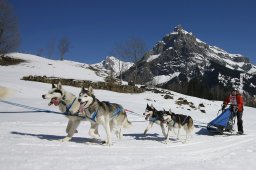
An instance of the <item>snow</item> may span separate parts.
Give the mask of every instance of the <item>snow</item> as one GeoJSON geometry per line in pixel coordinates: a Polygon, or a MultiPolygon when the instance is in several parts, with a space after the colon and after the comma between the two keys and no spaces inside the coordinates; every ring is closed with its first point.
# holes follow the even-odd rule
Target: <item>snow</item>
{"type": "Polygon", "coordinates": [[[255,85],[251,83],[250,86],[254,88],[256,87],[255,85]]]}
{"type": "Polygon", "coordinates": [[[150,62],[158,58],[161,54],[156,54],[158,55],[152,55],[148,57],[147,62],[150,62]]]}
{"type": "MultiPolygon", "coordinates": [[[[32,75],[49,76],[66,78],[70,78],[82,80],[104,81],[105,80],[101,77],[97,76],[94,71],[91,70],[87,67],[90,65],[86,64],[64,60],[65,61],[55,60],[51,60],[33,55],[17,53],[12,53],[8,55],[10,56],[26,60],[27,62],[21,64],[17,66],[11,66],[7,67],[9,70],[9,74],[13,76],[15,76],[11,74],[19,74],[19,77],[32,75]],[[78,74],[73,74],[75,73],[80,73],[78,74]],[[16,71],[19,70],[18,72],[16,71]]],[[[6,67],[2,67],[0,68],[1,72],[0,74],[7,68],[6,67]]]]}
{"type": "Polygon", "coordinates": [[[176,72],[170,75],[165,75],[155,76],[151,82],[152,84],[156,85],[165,83],[169,81],[175,77],[178,77],[180,73],[181,72],[176,72]]]}
{"type": "Polygon", "coordinates": [[[213,52],[217,54],[220,53],[221,54],[230,56],[231,58],[238,57],[244,57],[240,54],[233,54],[229,53],[226,51],[218,47],[214,46],[209,46],[212,51],[213,49],[213,52]]]}
{"type": "Polygon", "coordinates": [[[243,70],[242,66],[243,67],[246,63],[247,64],[249,63],[241,62],[237,62],[233,61],[235,57],[244,57],[243,55],[239,54],[231,54],[218,47],[214,46],[209,46],[212,51],[208,51],[207,55],[218,60],[224,62],[222,63],[226,63],[226,67],[234,70],[236,67],[237,69],[235,69],[243,72],[246,72],[250,74],[256,74],[256,66],[252,64],[251,63],[252,68],[248,71],[243,70]],[[220,54],[224,55],[224,57],[220,57],[216,54],[220,54]]]}
{"type": "Polygon", "coordinates": [[[244,62],[235,62],[229,59],[223,59],[224,61],[230,65],[234,66],[237,65],[240,67],[242,67],[244,64],[244,62]]]}
{"type": "Polygon", "coordinates": [[[186,35],[186,34],[193,35],[192,32],[187,32],[186,30],[182,29],[181,32],[186,35]]]}
{"type": "MultiPolygon", "coordinates": [[[[149,131],[146,137],[143,133],[148,123],[143,116],[135,116],[128,113],[129,120],[132,121],[132,127],[123,131],[124,135],[123,139],[118,141],[113,134],[113,146],[110,147],[91,142],[90,138],[88,134],[89,126],[89,122],[82,122],[78,128],[78,132],[71,142],[61,142],[57,140],[62,138],[66,135],[65,130],[68,120],[63,116],[51,113],[0,113],[0,168],[6,170],[38,170],[49,169],[53,170],[88,169],[125,170],[142,169],[153,170],[157,169],[161,170],[170,169],[196,169],[201,170],[208,169],[212,170],[223,169],[228,169],[232,170],[241,169],[245,170],[255,169],[256,165],[255,159],[256,155],[256,125],[255,108],[245,107],[244,114],[244,128],[247,135],[239,136],[211,136],[206,132],[205,127],[209,121],[215,118],[221,106],[222,101],[212,101],[183,95],[178,93],[172,92],[174,99],[164,99],[162,95],[149,92],[145,92],[141,94],[127,94],[95,89],[95,95],[100,100],[105,100],[122,104],[125,108],[133,111],[141,115],[144,111],[147,103],[152,104],[159,110],[172,108],[172,112],[189,115],[194,119],[195,127],[194,133],[192,138],[188,143],[184,144],[176,138],[172,131],[169,144],[165,144],[165,140],[158,125],[154,125],[149,131]],[[195,110],[187,105],[179,106],[174,102],[181,97],[195,104],[195,110]],[[198,108],[199,103],[203,103],[205,107],[199,109],[204,109],[207,113],[202,113],[198,108]]],[[[101,78],[94,74],[89,69],[80,67],[82,64],[69,61],[55,61],[24,54],[15,54],[16,57],[24,58],[29,60],[29,62],[13,66],[0,66],[0,86],[7,87],[14,92],[9,96],[5,100],[34,107],[58,111],[56,107],[47,105],[48,101],[42,100],[40,96],[50,90],[51,84],[24,81],[19,79],[29,74],[52,76],[53,72],[55,76],[61,76],[67,78],[89,78],[97,82],[101,78]]],[[[0,102],[0,112],[7,111],[27,111],[27,110],[0,102]]],[[[68,91],[77,95],[81,88],[62,86],[68,91]]],[[[104,139],[106,135],[101,125],[99,129],[100,136],[104,139]]],[[[184,131],[182,130],[182,139],[184,139],[184,131]]]]}
{"type": "Polygon", "coordinates": [[[205,61],[204,56],[200,55],[202,54],[195,53],[191,53],[193,56],[194,54],[193,61],[195,61],[197,63],[201,63],[205,61]]]}
{"type": "Polygon", "coordinates": [[[234,70],[234,68],[232,66],[228,65],[226,65],[226,69],[227,68],[234,70]]]}
{"type": "Polygon", "coordinates": [[[256,74],[256,66],[254,64],[253,67],[247,72],[250,74],[256,74]]]}
{"type": "Polygon", "coordinates": [[[120,74],[120,70],[122,70],[122,72],[124,72],[128,70],[128,69],[134,65],[134,63],[130,62],[125,62],[120,60],[113,56],[107,56],[105,60],[101,61],[100,63],[92,64],[91,66],[95,67],[99,69],[106,69],[106,65],[110,68],[111,68],[114,73],[114,74],[118,75],[120,74]]]}
{"type": "Polygon", "coordinates": [[[197,38],[196,37],[196,41],[199,43],[200,43],[207,44],[201,40],[197,38]]]}
{"type": "Polygon", "coordinates": [[[220,47],[213,46],[209,46],[210,49],[214,51],[213,52],[217,54],[220,53],[226,55],[224,54],[228,54],[225,50],[218,48],[220,47]]]}

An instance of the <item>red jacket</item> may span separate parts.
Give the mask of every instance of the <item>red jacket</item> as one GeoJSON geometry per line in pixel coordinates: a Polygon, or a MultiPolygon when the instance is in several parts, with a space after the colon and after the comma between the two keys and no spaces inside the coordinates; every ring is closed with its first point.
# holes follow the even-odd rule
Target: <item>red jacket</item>
{"type": "MultiPolygon", "coordinates": [[[[243,110],[243,99],[242,95],[238,94],[235,96],[236,101],[237,109],[238,107],[238,112],[242,112],[243,110]]],[[[233,103],[231,101],[233,96],[231,95],[230,95],[225,99],[224,104],[226,105],[231,102],[232,105],[233,103]]]]}

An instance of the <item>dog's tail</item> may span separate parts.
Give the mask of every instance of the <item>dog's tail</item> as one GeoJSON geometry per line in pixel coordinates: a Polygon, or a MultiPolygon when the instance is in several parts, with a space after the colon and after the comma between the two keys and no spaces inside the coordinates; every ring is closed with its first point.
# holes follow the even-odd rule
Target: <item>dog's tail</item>
{"type": "Polygon", "coordinates": [[[123,125],[124,128],[128,128],[131,127],[132,123],[129,121],[127,116],[126,115],[123,125]]]}
{"type": "Polygon", "coordinates": [[[192,132],[194,128],[194,123],[192,118],[189,116],[188,125],[188,129],[191,129],[192,132]]]}
{"type": "Polygon", "coordinates": [[[3,99],[9,95],[10,95],[10,90],[8,88],[1,86],[0,87],[0,99],[3,99]]]}

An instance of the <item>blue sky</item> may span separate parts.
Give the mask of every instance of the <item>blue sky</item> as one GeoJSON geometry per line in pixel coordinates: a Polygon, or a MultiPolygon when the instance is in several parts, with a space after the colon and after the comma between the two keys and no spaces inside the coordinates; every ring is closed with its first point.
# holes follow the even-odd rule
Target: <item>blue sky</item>
{"type": "Polygon", "coordinates": [[[58,60],[59,54],[57,47],[58,43],[61,37],[65,36],[69,38],[71,43],[70,52],[65,55],[65,59],[88,63],[95,63],[101,61],[108,55],[112,54],[112,50],[116,43],[125,41],[131,38],[139,38],[144,40],[147,45],[147,49],[151,49],[157,41],[161,40],[164,35],[172,31],[175,26],[180,24],[188,31],[193,33],[196,37],[209,44],[217,46],[231,53],[238,53],[250,58],[251,61],[256,64],[256,2],[252,0],[153,0],[62,0],[9,0],[14,9],[19,21],[22,41],[19,51],[37,54],[40,49],[44,49],[43,55],[47,56],[50,44],[55,44],[56,48],[54,58],[58,60]]]}

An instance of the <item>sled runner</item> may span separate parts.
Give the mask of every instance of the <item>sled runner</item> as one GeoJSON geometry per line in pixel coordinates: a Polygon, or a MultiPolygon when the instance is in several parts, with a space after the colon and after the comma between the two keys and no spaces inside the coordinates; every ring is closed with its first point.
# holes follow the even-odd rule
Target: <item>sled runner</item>
{"type": "Polygon", "coordinates": [[[233,133],[234,132],[233,128],[234,122],[233,118],[234,120],[235,115],[231,108],[230,107],[226,109],[224,109],[224,111],[213,120],[209,123],[208,122],[207,128],[208,132],[213,133],[219,134],[223,134],[223,132],[229,132],[233,133]]]}

